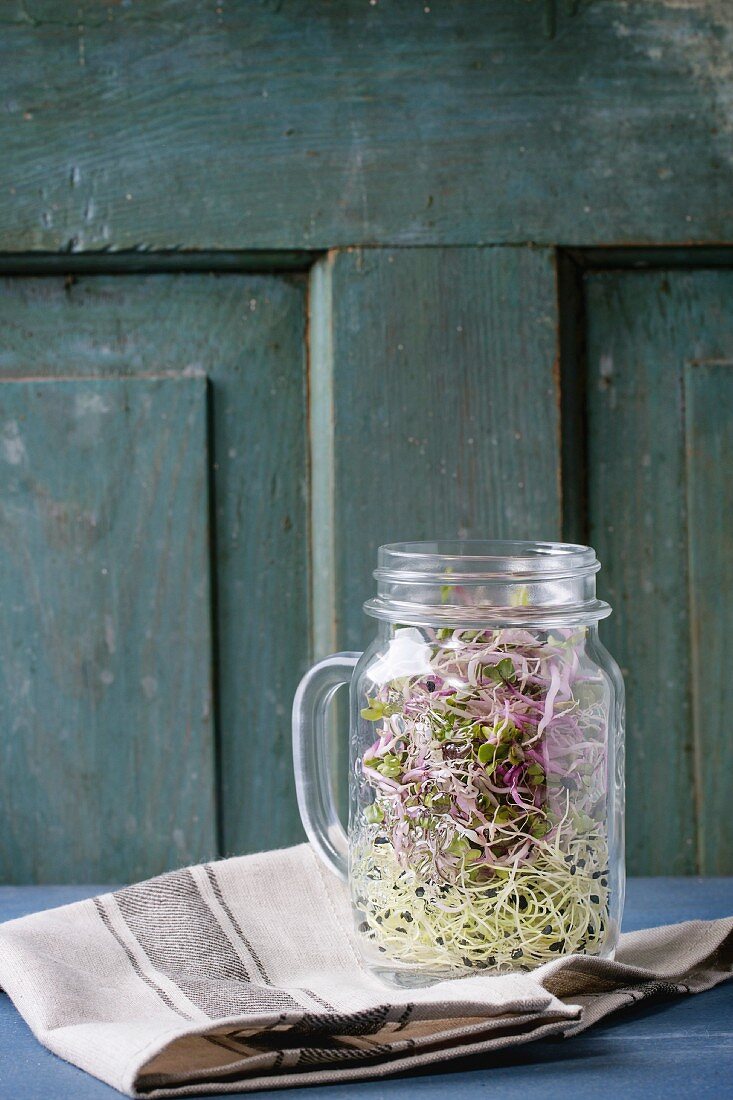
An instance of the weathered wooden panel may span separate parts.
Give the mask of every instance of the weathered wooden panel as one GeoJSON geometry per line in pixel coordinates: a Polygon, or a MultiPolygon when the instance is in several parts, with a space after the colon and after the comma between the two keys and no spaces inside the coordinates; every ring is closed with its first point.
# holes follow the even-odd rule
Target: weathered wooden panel
{"type": "Polygon", "coordinates": [[[353,0],[287,0],[277,3],[212,4],[193,0],[147,0],[144,5],[105,0],[71,6],[61,0],[29,0],[5,7],[0,38],[0,148],[0,249],[195,248],[320,248],[351,244],[539,242],[553,244],[716,242],[733,238],[733,162],[731,157],[733,9],[723,0],[611,0],[562,6],[554,39],[547,36],[545,0],[460,0],[439,4],[353,0]]]}
{"type": "Polygon", "coordinates": [[[409,539],[462,537],[553,538],[560,532],[559,417],[556,370],[557,318],[554,257],[546,250],[498,248],[353,251],[325,258],[313,286],[312,349],[314,539],[313,548],[319,647],[359,648],[374,630],[360,609],[372,590],[378,544],[409,539]]]}
{"type": "MultiPolygon", "coordinates": [[[[722,803],[713,796],[710,811],[702,810],[704,779],[693,761],[691,633],[711,627],[694,602],[691,624],[688,601],[688,539],[699,559],[694,569],[716,568],[716,553],[724,553],[726,534],[722,528],[716,532],[717,549],[701,550],[720,515],[711,486],[687,516],[683,368],[686,360],[733,355],[733,276],[728,271],[688,271],[638,273],[610,272],[591,275],[587,281],[588,536],[604,566],[598,585],[616,612],[601,629],[626,676],[628,707],[627,774],[628,792],[628,850],[631,873],[689,872],[712,866],[729,841],[713,840],[710,823],[722,803]]],[[[727,719],[719,694],[696,700],[704,708],[708,725],[697,760],[707,755],[704,776],[729,759],[713,732],[727,719]]],[[[731,429],[725,421],[725,398],[722,394],[712,447],[731,429]]],[[[699,437],[713,408],[705,403],[693,433],[695,449],[704,445],[699,437]]],[[[717,593],[720,638],[730,614],[722,587],[717,593]]],[[[693,467],[699,479],[707,461],[704,451],[695,450],[693,467]]],[[[715,599],[697,583],[698,601],[715,599]]]]}
{"type": "Polygon", "coordinates": [[[4,818],[0,846],[0,878],[7,882],[114,881],[158,873],[168,867],[212,856],[216,847],[209,582],[205,379],[86,380],[6,382],[0,383],[0,526],[0,662],[3,684],[0,696],[0,801],[4,818]]]}
{"type": "Polygon", "coordinates": [[[306,521],[305,282],[299,277],[203,274],[81,278],[65,282],[58,278],[6,279],[0,286],[0,374],[24,374],[30,362],[34,373],[72,375],[104,372],[110,375],[158,373],[206,374],[210,380],[213,483],[216,521],[214,532],[219,744],[223,852],[230,853],[301,840],[292,782],[289,706],[299,676],[307,664],[309,643],[306,521]]]}
{"type": "MultiPolygon", "coordinates": [[[[733,818],[731,814],[731,778],[733,774],[733,742],[730,717],[733,712],[733,682],[727,645],[729,632],[733,630],[733,360],[722,362],[699,361],[687,366],[685,378],[687,441],[687,504],[689,520],[689,566],[694,700],[695,744],[697,768],[699,831],[699,867],[702,874],[724,874],[733,867],[733,818]]],[[[733,276],[728,276],[727,285],[733,292],[733,276]]]]}

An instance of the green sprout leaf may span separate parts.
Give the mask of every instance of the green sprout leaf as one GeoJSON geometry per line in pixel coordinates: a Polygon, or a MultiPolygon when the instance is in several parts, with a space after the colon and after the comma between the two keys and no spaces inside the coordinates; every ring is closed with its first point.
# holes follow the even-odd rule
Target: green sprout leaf
{"type": "Polygon", "coordinates": [[[387,753],[380,758],[376,766],[376,770],[386,777],[391,778],[398,778],[402,771],[402,765],[399,758],[390,753],[387,753]]]}
{"type": "Polygon", "coordinates": [[[516,673],[513,661],[508,657],[504,657],[495,665],[489,665],[485,666],[485,670],[492,681],[496,683],[511,683],[516,681],[516,673]]]}
{"type": "Polygon", "coordinates": [[[496,667],[502,679],[507,682],[512,681],[516,679],[516,674],[513,661],[508,657],[501,660],[496,667]]]}
{"type": "Polygon", "coordinates": [[[365,808],[364,813],[364,817],[369,824],[380,824],[384,819],[384,812],[375,802],[365,808]]]}
{"type": "Polygon", "coordinates": [[[529,606],[530,601],[529,594],[529,588],[525,585],[519,585],[511,594],[510,601],[510,605],[514,607],[524,607],[529,606]]]}
{"type": "Polygon", "coordinates": [[[447,847],[447,850],[450,854],[461,857],[465,862],[472,862],[481,857],[479,852],[473,848],[465,837],[456,836],[447,847]]]}
{"type": "Polygon", "coordinates": [[[508,755],[509,761],[513,764],[521,764],[524,760],[524,753],[521,747],[518,743],[514,742],[509,746],[508,755]]]}
{"type": "Polygon", "coordinates": [[[527,775],[530,782],[536,786],[545,782],[545,772],[541,765],[534,762],[527,769],[527,775]]]}
{"type": "Polygon", "coordinates": [[[495,763],[496,748],[497,747],[485,741],[479,748],[478,755],[479,764],[486,765],[490,763],[495,763]]]}
{"type": "Polygon", "coordinates": [[[424,801],[426,806],[430,809],[438,813],[443,813],[449,811],[451,804],[451,798],[449,794],[441,792],[434,792],[426,795],[424,801]]]}
{"type": "Polygon", "coordinates": [[[381,701],[376,698],[367,698],[368,706],[360,711],[361,717],[369,721],[377,721],[388,717],[398,712],[399,708],[391,704],[381,701]]]}

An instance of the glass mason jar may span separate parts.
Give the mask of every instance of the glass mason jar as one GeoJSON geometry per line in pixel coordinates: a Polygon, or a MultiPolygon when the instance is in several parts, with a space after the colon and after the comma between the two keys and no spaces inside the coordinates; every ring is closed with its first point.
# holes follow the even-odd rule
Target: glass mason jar
{"type": "Polygon", "coordinates": [[[470,542],[398,543],[379,548],[376,595],[364,610],[380,622],[377,637],[363,654],[337,654],[319,663],[300,681],[293,712],[295,775],[301,817],[311,843],[330,869],[349,882],[358,941],[365,963],[385,978],[408,986],[468,973],[532,968],[570,952],[612,957],[618,937],[624,894],[623,827],[623,685],[619,669],[598,639],[598,623],[612,609],[595,597],[595,575],[600,567],[593,549],[566,543],[470,542]],[[350,683],[350,806],[348,839],[340,822],[332,794],[325,709],[340,684],[350,683]]]}

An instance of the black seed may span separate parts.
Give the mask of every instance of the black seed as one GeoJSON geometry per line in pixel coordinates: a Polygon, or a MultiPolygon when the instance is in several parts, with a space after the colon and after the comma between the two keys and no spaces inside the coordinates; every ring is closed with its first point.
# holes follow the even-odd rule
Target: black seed
{"type": "Polygon", "coordinates": [[[496,958],[492,955],[487,961],[487,965],[492,967],[496,965],[496,958]]]}
{"type": "Polygon", "coordinates": [[[436,685],[434,681],[430,680],[426,682],[427,691],[431,692],[435,691],[436,685]]]}
{"type": "Polygon", "coordinates": [[[578,859],[577,864],[580,868],[585,867],[586,863],[586,859],[578,859]]]}
{"type": "Polygon", "coordinates": [[[518,907],[520,911],[525,911],[528,907],[528,902],[525,896],[519,896],[518,907]]]}
{"type": "Polygon", "coordinates": [[[511,958],[516,960],[522,957],[523,953],[522,948],[515,948],[511,954],[511,958]]]}
{"type": "Polygon", "coordinates": [[[407,935],[407,931],[405,927],[397,926],[395,930],[396,932],[407,935]]]}
{"type": "Polygon", "coordinates": [[[601,884],[603,887],[607,887],[608,884],[607,879],[603,878],[601,880],[601,884]]]}
{"type": "Polygon", "coordinates": [[[388,910],[385,910],[384,916],[387,917],[391,916],[391,909],[386,909],[388,910]]]}
{"type": "Polygon", "coordinates": [[[424,897],[425,893],[425,889],[422,887],[418,887],[415,891],[416,896],[420,897],[420,898],[424,897]]]}
{"type": "Polygon", "coordinates": [[[383,919],[381,915],[377,915],[375,919],[376,919],[376,923],[381,924],[383,920],[383,919]]]}
{"type": "Polygon", "coordinates": [[[408,912],[405,912],[401,913],[402,918],[408,923],[414,922],[413,921],[413,916],[408,912]]]}
{"type": "Polygon", "coordinates": [[[601,873],[600,871],[596,871],[592,873],[591,878],[595,880],[601,877],[601,873]]]}
{"type": "Polygon", "coordinates": [[[573,861],[573,857],[572,855],[568,855],[564,857],[564,862],[568,863],[572,863],[573,861]]]}
{"type": "Polygon", "coordinates": [[[378,949],[382,952],[386,952],[386,948],[383,946],[379,945],[378,949]]]}
{"type": "Polygon", "coordinates": [[[577,866],[573,865],[570,868],[570,872],[571,876],[576,874],[576,867],[577,866]]]}
{"type": "Polygon", "coordinates": [[[594,927],[590,924],[588,927],[588,935],[592,937],[595,933],[594,931],[594,927]]]}
{"type": "Polygon", "coordinates": [[[437,942],[440,946],[444,945],[444,940],[442,936],[438,936],[437,938],[436,936],[436,944],[437,942]]]}
{"type": "Polygon", "coordinates": [[[368,923],[364,921],[359,924],[358,929],[361,933],[368,932],[370,927],[368,923]]]}
{"type": "Polygon", "coordinates": [[[560,941],[556,941],[556,942],[550,945],[549,948],[550,951],[560,951],[564,944],[560,941]]]}
{"type": "Polygon", "coordinates": [[[593,895],[590,895],[590,901],[595,904],[598,904],[600,900],[599,896],[595,894],[591,894],[593,895]]]}
{"type": "Polygon", "coordinates": [[[543,935],[550,935],[552,932],[552,926],[553,925],[549,924],[544,927],[542,931],[543,935]]]}
{"type": "Polygon", "coordinates": [[[492,898],[496,896],[498,892],[498,888],[494,888],[486,891],[484,896],[487,898],[492,898]]]}
{"type": "Polygon", "coordinates": [[[471,959],[467,957],[463,957],[462,961],[465,966],[468,967],[472,967],[473,963],[471,959]]]}
{"type": "Polygon", "coordinates": [[[377,837],[374,841],[375,844],[384,844],[388,843],[388,839],[383,837],[377,837]]]}

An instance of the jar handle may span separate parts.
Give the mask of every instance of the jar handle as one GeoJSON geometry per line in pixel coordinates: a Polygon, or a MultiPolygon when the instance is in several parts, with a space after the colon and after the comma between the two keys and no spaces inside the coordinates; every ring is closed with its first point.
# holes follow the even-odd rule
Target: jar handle
{"type": "Polygon", "coordinates": [[[340,685],[350,683],[354,668],[361,655],[352,651],[332,655],[315,664],[302,678],[295,693],[292,716],[295,783],[300,816],[309,841],[324,863],[344,882],[348,876],[348,839],[336,809],[330,779],[330,756],[325,719],[328,706],[340,685]]]}

